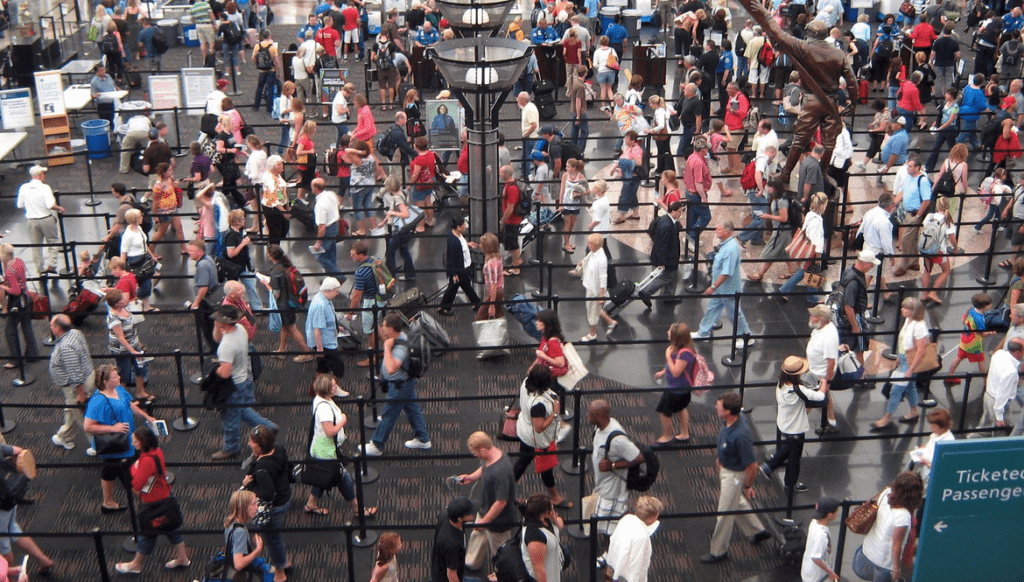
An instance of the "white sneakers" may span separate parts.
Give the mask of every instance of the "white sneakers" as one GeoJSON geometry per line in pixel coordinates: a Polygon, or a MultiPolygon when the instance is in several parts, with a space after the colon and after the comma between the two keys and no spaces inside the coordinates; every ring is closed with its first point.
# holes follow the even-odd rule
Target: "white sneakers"
{"type": "Polygon", "coordinates": [[[428,441],[427,442],[423,442],[415,438],[405,441],[404,446],[409,449],[417,449],[428,450],[432,448],[432,442],[428,441]]]}
{"type": "Polygon", "coordinates": [[[56,434],[52,436],[51,441],[55,446],[62,447],[67,450],[74,450],[75,446],[74,442],[68,442],[63,440],[56,434]]]}
{"type": "Polygon", "coordinates": [[[94,457],[98,454],[97,453],[94,447],[89,447],[86,451],[87,456],[94,457]]]}
{"type": "Polygon", "coordinates": [[[365,456],[372,457],[380,456],[383,454],[381,450],[371,441],[360,446],[360,450],[365,456]]]}

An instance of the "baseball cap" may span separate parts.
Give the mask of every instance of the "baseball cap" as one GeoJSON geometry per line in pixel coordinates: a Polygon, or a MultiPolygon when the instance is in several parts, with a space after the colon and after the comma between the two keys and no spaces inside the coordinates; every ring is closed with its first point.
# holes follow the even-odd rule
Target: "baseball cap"
{"type": "Polygon", "coordinates": [[[817,317],[827,319],[831,319],[831,309],[827,306],[823,304],[818,304],[808,309],[809,315],[817,317]]]}
{"type": "Polygon", "coordinates": [[[875,255],[874,251],[866,250],[862,250],[858,255],[857,260],[864,262],[870,263],[877,266],[880,262],[875,255]]]}
{"type": "Polygon", "coordinates": [[[836,511],[841,505],[841,501],[837,499],[829,497],[822,497],[817,502],[814,515],[816,519],[824,518],[826,516],[836,511]]]}
{"type": "Polygon", "coordinates": [[[149,139],[154,140],[159,138],[159,130],[156,128],[151,128],[148,133],[148,135],[149,139]]]}
{"type": "Polygon", "coordinates": [[[542,135],[555,135],[556,131],[553,125],[546,125],[541,128],[539,133],[542,135]]]}
{"type": "Polygon", "coordinates": [[[455,520],[465,516],[473,514],[473,504],[468,498],[462,497],[456,497],[447,505],[447,513],[449,520],[455,520]]]}
{"type": "Polygon", "coordinates": [[[34,177],[43,174],[47,172],[47,167],[39,165],[33,165],[29,170],[29,174],[34,177]]]}
{"type": "Polygon", "coordinates": [[[905,126],[907,125],[907,119],[903,116],[898,116],[900,117],[896,118],[895,123],[905,126]]]}
{"type": "Polygon", "coordinates": [[[545,159],[544,155],[542,152],[538,151],[533,151],[530,155],[530,159],[537,161],[544,161],[545,159]]]}
{"type": "Polygon", "coordinates": [[[229,82],[225,79],[220,79],[216,82],[216,86],[220,89],[226,88],[229,84],[229,82]]]}

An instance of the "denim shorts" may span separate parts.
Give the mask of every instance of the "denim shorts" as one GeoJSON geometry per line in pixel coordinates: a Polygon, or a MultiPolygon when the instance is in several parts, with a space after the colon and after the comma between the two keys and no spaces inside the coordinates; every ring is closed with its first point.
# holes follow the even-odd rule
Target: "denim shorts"
{"type": "Polygon", "coordinates": [[[4,511],[0,510],[0,534],[6,534],[12,537],[0,537],[0,554],[10,554],[12,551],[12,544],[19,540],[18,534],[23,533],[20,527],[16,520],[17,505],[9,511],[4,511]]]}
{"type": "Polygon", "coordinates": [[[615,77],[615,71],[610,71],[605,72],[597,74],[597,83],[600,85],[610,85],[614,83],[615,77]]]}
{"type": "Polygon", "coordinates": [[[434,190],[432,188],[426,189],[422,189],[413,188],[410,194],[410,198],[413,203],[418,203],[423,202],[427,200],[434,194],[434,190]]]}

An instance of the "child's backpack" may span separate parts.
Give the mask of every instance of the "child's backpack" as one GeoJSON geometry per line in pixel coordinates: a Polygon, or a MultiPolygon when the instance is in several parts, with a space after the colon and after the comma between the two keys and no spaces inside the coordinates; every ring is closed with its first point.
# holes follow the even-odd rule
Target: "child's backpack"
{"type": "Polygon", "coordinates": [[[293,266],[287,269],[285,273],[285,277],[287,285],[288,295],[287,301],[289,306],[295,309],[303,309],[308,303],[308,293],[304,278],[297,268],[293,266]]]}

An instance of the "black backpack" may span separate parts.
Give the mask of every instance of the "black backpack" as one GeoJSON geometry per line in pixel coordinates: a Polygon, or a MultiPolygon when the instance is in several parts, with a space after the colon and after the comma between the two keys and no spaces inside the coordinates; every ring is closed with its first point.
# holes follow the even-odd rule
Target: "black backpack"
{"type": "Polygon", "coordinates": [[[269,71],[274,69],[274,64],[272,56],[269,50],[269,45],[264,45],[262,42],[257,45],[257,50],[254,61],[258,70],[263,71],[269,71]]]}
{"type": "Polygon", "coordinates": [[[3,459],[0,463],[0,510],[9,511],[13,509],[17,505],[24,502],[28,490],[29,480],[25,475],[17,471],[16,465],[8,459],[3,459]]]}
{"type": "Polygon", "coordinates": [[[621,436],[630,440],[639,450],[644,459],[643,463],[629,467],[626,479],[627,490],[643,492],[648,491],[656,480],[660,469],[660,463],[656,455],[649,446],[631,439],[620,430],[615,430],[609,434],[602,448],[606,448],[605,457],[608,453],[607,449],[614,438],[621,436]]]}
{"type": "Polygon", "coordinates": [[[392,69],[395,67],[390,42],[386,45],[378,49],[375,61],[378,71],[387,71],[392,69]]]}
{"type": "Polygon", "coordinates": [[[955,192],[956,180],[954,176],[954,172],[959,165],[959,163],[951,168],[947,168],[942,177],[932,188],[933,195],[937,195],[947,197],[952,196],[955,192]]]}
{"type": "Polygon", "coordinates": [[[376,148],[379,154],[385,158],[390,159],[394,154],[397,148],[397,144],[393,136],[393,132],[389,129],[378,136],[377,141],[376,148]]]}
{"type": "Polygon", "coordinates": [[[230,45],[237,45],[241,43],[244,37],[238,26],[231,22],[224,34],[225,41],[230,45]]]}
{"type": "Polygon", "coordinates": [[[165,53],[170,49],[169,44],[162,30],[156,28],[156,32],[153,36],[151,43],[153,48],[157,55],[161,55],[165,53]]]}
{"type": "Polygon", "coordinates": [[[427,338],[422,334],[416,333],[410,329],[407,333],[409,336],[408,340],[397,339],[395,344],[407,346],[408,352],[408,356],[402,363],[402,369],[407,373],[410,378],[421,378],[429,368],[431,363],[431,353],[427,338]]]}
{"type": "Polygon", "coordinates": [[[879,41],[878,47],[876,53],[882,56],[887,57],[892,55],[894,48],[893,40],[890,36],[886,35],[879,41]]]}
{"type": "Polygon", "coordinates": [[[803,204],[799,198],[794,195],[786,195],[789,202],[788,213],[788,219],[787,224],[794,230],[802,227],[804,212],[803,204]]]}
{"type": "Polygon", "coordinates": [[[568,160],[575,159],[582,161],[586,161],[585,154],[581,148],[573,142],[565,140],[561,140],[560,143],[562,150],[562,168],[566,167],[568,160]]]}
{"type": "Polygon", "coordinates": [[[98,47],[101,54],[106,55],[116,55],[118,51],[117,41],[113,35],[107,32],[98,42],[98,47]]]}
{"type": "Polygon", "coordinates": [[[143,203],[136,200],[133,197],[130,201],[131,206],[141,212],[142,216],[142,220],[140,227],[144,233],[148,234],[152,229],[154,225],[152,217],[150,214],[151,209],[148,203],[143,203]]]}
{"type": "Polygon", "coordinates": [[[849,329],[851,326],[846,317],[844,307],[845,291],[847,284],[857,276],[851,271],[855,268],[851,265],[843,274],[839,282],[833,286],[833,290],[828,296],[825,303],[829,308],[832,314],[832,322],[840,329],[849,329]]]}
{"type": "Polygon", "coordinates": [[[521,546],[523,532],[521,528],[517,532],[499,546],[492,559],[493,568],[498,582],[527,582],[532,580],[526,568],[521,546]]]}
{"type": "Polygon", "coordinates": [[[337,176],[339,167],[338,156],[338,149],[336,145],[331,145],[324,154],[325,164],[325,168],[330,176],[337,176]]]}

